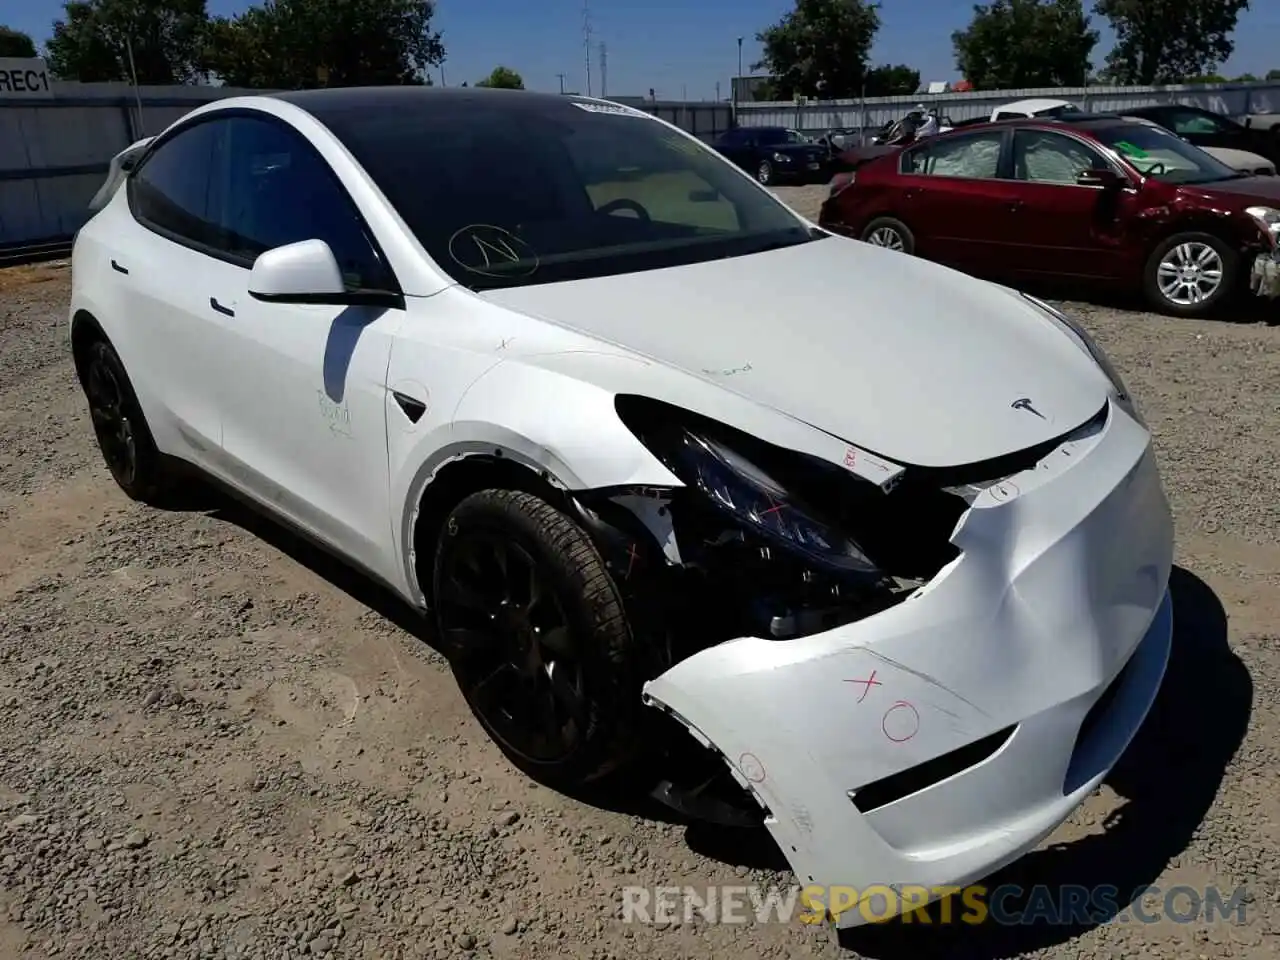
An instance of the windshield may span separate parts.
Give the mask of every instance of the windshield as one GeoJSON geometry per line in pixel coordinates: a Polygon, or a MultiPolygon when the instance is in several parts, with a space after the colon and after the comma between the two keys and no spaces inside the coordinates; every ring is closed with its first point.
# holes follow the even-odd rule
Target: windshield
{"type": "Polygon", "coordinates": [[[1140,173],[1154,179],[1177,184],[1205,183],[1238,178],[1238,173],[1209,154],[1161,127],[1136,123],[1097,128],[1091,132],[1103,143],[1114,150],[1140,173]]]}
{"type": "Polygon", "coordinates": [[[704,145],[631,108],[522,93],[520,101],[438,101],[416,118],[382,111],[343,117],[328,123],[377,184],[436,263],[462,285],[477,290],[605,276],[739,256],[825,237],[704,145]]]}
{"type": "Polygon", "coordinates": [[[764,145],[793,144],[798,144],[810,142],[808,137],[792,129],[765,129],[759,135],[759,142],[764,145]]]}

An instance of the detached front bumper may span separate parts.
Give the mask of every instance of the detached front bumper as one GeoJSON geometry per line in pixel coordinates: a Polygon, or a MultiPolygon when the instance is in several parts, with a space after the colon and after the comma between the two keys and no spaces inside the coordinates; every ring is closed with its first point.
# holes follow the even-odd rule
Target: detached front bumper
{"type": "MultiPolygon", "coordinates": [[[[952,536],[962,554],[908,600],[878,615],[823,633],[786,641],[744,637],[700,651],[646,685],[645,701],[676,716],[698,740],[720,751],[738,780],[764,807],[766,824],[803,885],[842,890],[945,888],[975,882],[1024,854],[1059,825],[1102,780],[1136,733],[1159,689],[1171,643],[1172,613],[1167,587],[1172,560],[1172,522],[1145,428],[1114,405],[1097,433],[1067,441],[1038,465],[980,493],[952,536]]],[[[867,922],[869,910],[848,909],[835,919],[841,928],[867,922]]]]}
{"type": "Polygon", "coordinates": [[[1273,299],[1280,297],[1280,250],[1257,255],[1253,262],[1249,282],[1250,290],[1259,296],[1273,299]]]}

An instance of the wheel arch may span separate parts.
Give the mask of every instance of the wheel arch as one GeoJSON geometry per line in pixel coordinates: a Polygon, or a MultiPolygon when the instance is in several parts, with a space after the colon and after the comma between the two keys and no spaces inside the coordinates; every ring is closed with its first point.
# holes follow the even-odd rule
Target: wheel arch
{"type": "MultiPolygon", "coordinates": [[[[458,441],[443,449],[420,467],[409,486],[400,533],[405,578],[415,603],[426,610],[431,605],[431,561],[441,529],[452,509],[469,495],[485,489],[515,490],[536,495],[567,514],[582,527],[608,560],[628,538],[597,512],[598,493],[625,488],[654,485],[647,482],[636,483],[620,478],[618,483],[603,486],[586,484],[546,448],[529,445],[523,437],[458,441]]],[[[647,477],[657,485],[679,485],[663,468],[647,477]],[[671,484],[664,483],[662,477],[670,477],[671,484]]]]}
{"type": "Polygon", "coordinates": [[[103,341],[110,345],[111,341],[97,318],[87,310],[82,308],[75,311],[72,318],[70,332],[70,341],[73,361],[78,378],[83,382],[88,349],[94,342],[103,341]]]}
{"type": "Polygon", "coordinates": [[[533,494],[562,509],[569,506],[571,498],[565,485],[548,470],[516,451],[500,445],[477,444],[458,449],[441,461],[414,486],[415,491],[402,533],[407,578],[417,600],[425,607],[430,603],[431,564],[439,534],[448,515],[467,496],[485,489],[510,489],[533,494]]]}
{"type": "Polygon", "coordinates": [[[1214,236],[1228,245],[1236,252],[1242,254],[1251,248],[1251,244],[1244,238],[1238,225],[1234,223],[1230,214],[1209,212],[1204,210],[1191,210],[1153,230],[1145,245],[1142,263],[1144,268],[1147,262],[1159,245],[1172,237],[1182,233],[1204,233],[1214,236]]]}

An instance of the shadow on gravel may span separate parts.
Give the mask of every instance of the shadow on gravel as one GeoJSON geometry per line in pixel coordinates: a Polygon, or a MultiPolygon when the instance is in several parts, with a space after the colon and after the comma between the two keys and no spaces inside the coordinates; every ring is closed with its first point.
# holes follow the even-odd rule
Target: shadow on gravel
{"type": "MultiPolygon", "coordinates": [[[[1253,687],[1248,671],[1228,646],[1226,613],[1213,591],[1193,573],[1175,567],[1170,584],[1174,599],[1174,644],[1163,687],[1142,728],[1106,781],[1126,801],[1105,823],[1104,832],[1035,852],[983,882],[988,891],[1005,884],[1021,890],[999,903],[1003,917],[1045,915],[1043,892],[1032,905],[1027,896],[1036,888],[1048,888],[1055,906],[1062,908],[1062,887],[1115,888],[1114,906],[1102,916],[1004,925],[989,920],[980,926],[954,922],[966,911],[959,903],[952,905],[950,925],[939,926],[944,915],[937,903],[928,910],[928,927],[919,917],[858,928],[842,934],[840,944],[869,958],[911,958],[915,960],[962,956],[969,960],[995,960],[1029,953],[1070,941],[1122,911],[1146,885],[1155,883],[1171,860],[1184,850],[1213,803],[1226,768],[1243,739],[1249,722],[1253,687]]],[[[1149,915],[1158,908],[1153,903],[1145,908],[1149,915]]]]}

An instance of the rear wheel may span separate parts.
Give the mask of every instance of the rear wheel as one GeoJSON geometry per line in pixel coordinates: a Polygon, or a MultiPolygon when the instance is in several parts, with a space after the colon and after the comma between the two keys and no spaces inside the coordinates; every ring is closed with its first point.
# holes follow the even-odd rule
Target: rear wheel
{"type": "Polygon", "coordinates": [[[135,393],[118,355],[109,342],[99,337],[88,344],[79,367],[82,387],[87,399],[94,432],[103,459],[117,484],[131,499],[152,504],[159,503],[169,488],[170,474],[155,444],[135,393]]]}
{"type": "Polygon", "coordinates": [[[563,789],[574,789],[618,767],[634,752],[634,732],[641,704],[634,643],[619,594],[595,546],[577,524],[551,504],[529,493],[488,489],[464,498],[445,520],[436,553],[433,590],[439,630],[464,697],[480,724],[515,765],[536,779],[563,789]]]}
{"type": "Polygon", "coordinates": [[[914,254],[914,236],[908,227],[899,220],[888,217],[878,217],[866,225],[860,238],[869,244],[909,254],[914,254]]]}
{"type": "Polygon", "coordinates": [[[1149,257],[1144,273],[1144,292],[1148,300],[1160,311],[1172,315],[1188,317],[1204,316],[1220,306],[1234,288],[1240,261],[1239,254],[1223,240],[1211,234],[1196,232],[1174,234],[1158,244],[1149,257]]]}

